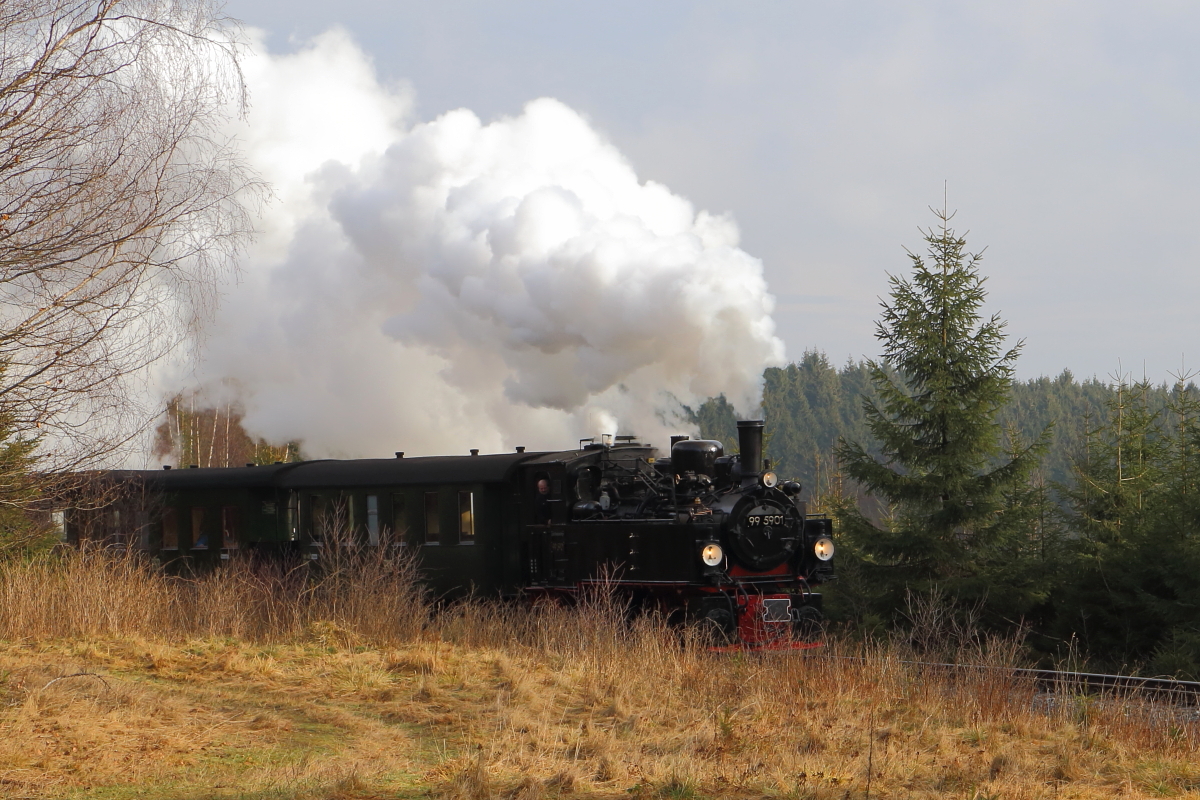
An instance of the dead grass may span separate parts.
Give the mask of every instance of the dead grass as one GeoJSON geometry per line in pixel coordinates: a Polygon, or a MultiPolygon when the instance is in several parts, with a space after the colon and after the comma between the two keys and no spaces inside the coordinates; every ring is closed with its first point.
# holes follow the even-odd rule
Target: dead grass
{"type": "MultiPolygon", "coordinates": [[[[625,625],[622,608],[601,596],[577,609],[526,609],[471,602],[433,614],[408,587],[404,622],[380,618],[359,591],[383,592],[384,583],[361,580],[359,589],[326,586],[326,598],[285,612],[283,599],[261,594],[247,572],[180,582],[130,564],[88,562],[85,553],[77,563],[9,565],[0,570],[0,593],[26,613],[0,613],[0,794],[9,797],[449,798],[710,797],[881,798],[1067,798],[1200,796],[1196,722],[1137,701],[1067,697],[1050,704],[1004,670],[949,671],[915,666],[908,643],[862,645],[835,641],[819,653],[713,654],[651,617],[625,625]],[[235,599],[221,613],[186,611],[201,595],[235,599]],[[160,608],[127,608],[125,602],[157,597],[160,608]]],[[[944,631],[918,646],[950,648],[941,656],[1004,667],[1018,657],[1015,645],[944,631]]]]}
{"type": "Polygon", "coordinates": [[[165,639],[222,636],[257,641],[312,637],[330,645],[347,646],[365,640],[381,642],[410,640],[428,620],[429,609],[414,579],[413,563],[386,548],[349,552],[333,547],[335,556],[315,568],[306,563],[255,563],[248,558],[238,559],[218,570],[191,578],[167,574],[139,555],[102,549],[57,551],[28,561],[0,561],[0,638],[41,641],[49,639],[142,635],[165,639]]]}
{"type": "Polygon", "coordinates": [[[393,684],[380,650],[328,653],[326,648],[291,644],[268,654],[247,645],[210,640],[174,645],[128,640],[6,648],[0,660],[5,709],[0,714],[0,781],[13,797],[89,796],[103,786],[111,796],[146,796],[147,787],[158,787],[150,796],[173,797],[309,797],[356,796],[354,787],[412,787],[419,776],[411,756],[418,746],[405,727],[384,719],[373,706],[393,684]],[[60,675],[78,676],[55,682],[60,675]]]}

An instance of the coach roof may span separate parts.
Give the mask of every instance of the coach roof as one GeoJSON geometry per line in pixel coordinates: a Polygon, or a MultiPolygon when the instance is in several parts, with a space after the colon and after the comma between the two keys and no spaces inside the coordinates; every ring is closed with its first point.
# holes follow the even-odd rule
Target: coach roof
{"type": "Polygon", "coordinates": [[[149,487],[162,491],[177,491],[201,489],[269,488],[302,489],[501,482],[509,479],[514,468],[521,463],[543,463],[578,456],[578,452],[568,451],[563,453],[543,452],[513,453],[467,456],[439,456],[384,459],[319,460],[248,467],[213,468],[185,468],[157,471],[130,471],[119,473],[122,477],[142,479],[149,487]]]}
{"type": "Polygon", "coordinates": [[[422,484],[500,482],[508,479],[512,470],[519,464],[542,454],[538,453],[508,453],[476,456],[440,456],[385,459],[333,460],[303,462],[279,478],[277,485],[284,488],[379,486],[422,484]]]}
{"type": "Polygon", "coordinates": [[[150,488],[161,491],[177,491],[201,489],[270,488],[276,486],[281,475],[302,465],[298,463],[286,463],[248,467],[214,468],[183,468],[155,471],[120,471],[112,474],[121,479],[140,479],[150,488]]]}

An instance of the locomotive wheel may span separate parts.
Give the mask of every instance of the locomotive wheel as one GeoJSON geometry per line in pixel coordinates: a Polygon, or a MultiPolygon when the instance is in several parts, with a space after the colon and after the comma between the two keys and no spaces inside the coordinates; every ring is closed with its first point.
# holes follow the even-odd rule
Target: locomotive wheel
{"type": "Polygon", "coordinates": [[[737,623],[733,614],[729,609],[717,607],[708,610],[703,617],[699,618],[698,622],[702,638],[712,646],[725,646],[733,643],[737,638],[737,623]]]}
{"type": "Polygon", "coordinates": [[[794,637],[801,640],[810,640],[818,637],[823,633],[825,620],[823,613],[819,608],[811,605],[805,605],[794,609],[792,628],[794,637]]]}

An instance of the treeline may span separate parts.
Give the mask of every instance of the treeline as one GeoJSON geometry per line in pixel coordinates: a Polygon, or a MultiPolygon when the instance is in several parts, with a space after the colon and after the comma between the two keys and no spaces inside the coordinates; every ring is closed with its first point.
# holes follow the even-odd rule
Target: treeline
{"type": "MultiPolygon", "coordinates": [[[[833,365],[823,352],[806,351],[800,360],[781,368],[768,368],[764,373],[763,411],[767,433],[766,453],[780,475],[802,481],[810,496],[821,497],[837,477],[836,449],[840,440],[871,442],[862,400],[877,398],[866,361],[848,361],[839,368],[833,365]]],[[[1031,442],[1049,427],[1049,445],[1040,461],[1039,474],[1049,484],[1071,484],[1076,461],[1085,455],[1086,432],[1104,425],[1119,392],[1113,379],[1090,378],[1080,381],[1067,369],[1058,376],[1012,382],[1010,401],[997,414],[998,425],[1017,440],[1031,442]]],[[[736,412],[723,396],[707,401],[692,413],[703,437],[722,440],[728,449],[737,451],[736,412]]],[[[1141,386],[1149,407],[1161,415],[1173,403],[1179,388],[1165,384],[1141,386]]]]}
{"type": "Polygon", "coordinates": [[[152,453],[155,457],[182,467],[194,465],[198,467],[228,467],[246,464],[260,465],[304,460],[299,442],[276,445],[248,434],[242,424],[244,412],[238,403],[212,406],[194,393],[176,395],[168,400],[163,420],[156,429],[152,453]]]}

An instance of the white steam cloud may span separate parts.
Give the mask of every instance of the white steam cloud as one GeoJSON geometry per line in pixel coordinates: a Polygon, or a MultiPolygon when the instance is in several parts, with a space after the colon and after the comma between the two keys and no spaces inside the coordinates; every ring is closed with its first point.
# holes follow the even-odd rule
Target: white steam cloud
{"type": "Polygon", "coordinates": [[[627,160],[577,113],[554,99],[535,99],[517,116],[484,124],[469,110],[457,110],[426,123],[413,123],[408,89],[381,86],[364,54],[343,33],[333,30],[294,55],[271,56],[260,46],[246,68],[253,106],[242,137],[252,162],[274,186],[276,199],[265,211],[259,241],[247,256],[239,283],[227,287],[195,372],[162,376],[168,391],[201,387],[212,397],[236,391],[249,431],[275,441],[300,439],[310,455],[379,456],[399,448],[414,454],[498,450],[514,446],[559,447],[596,433],[631,432],[654,439],[683,428],[678,409],[722,392],[744,413],[757,408],[763,367],[783,361],[761,263],[738,248],[738,229],[729,218],[707,214],[655,182],[640,182],[627,160]]]}

